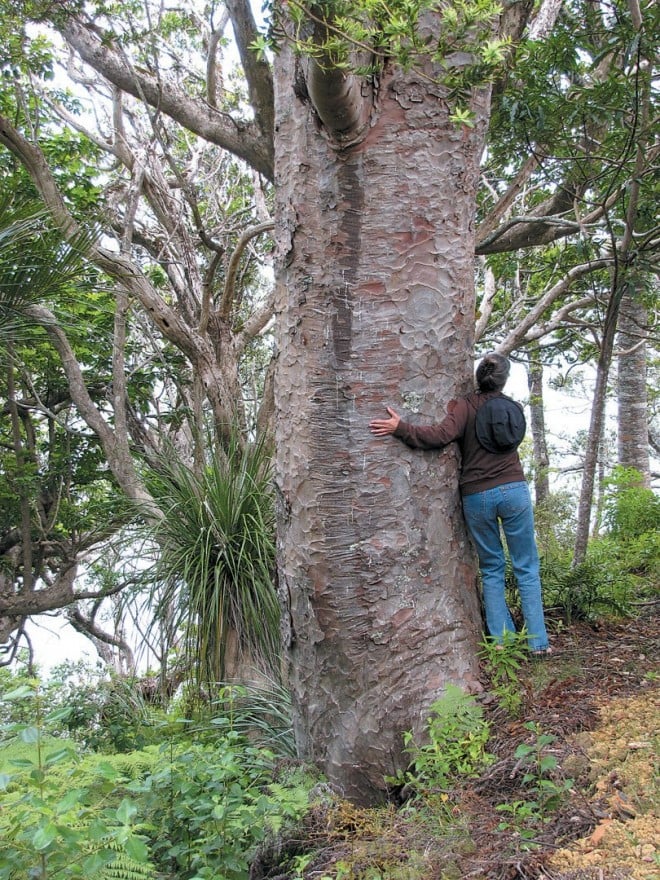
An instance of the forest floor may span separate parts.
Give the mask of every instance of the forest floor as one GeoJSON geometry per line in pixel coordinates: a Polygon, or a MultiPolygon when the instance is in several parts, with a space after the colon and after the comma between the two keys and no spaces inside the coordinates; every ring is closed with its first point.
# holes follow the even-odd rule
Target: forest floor
{"type": "Polygon", "coordinates": [[[252,876],[282,880],[296,876],[305,880],[557,880],[657,880],[660,876],[660,805],[658,797],[658,750],[660,730],[660,622],[647,614],[637,619],[591,625],[580,623],[554,628],[552,656],[524,663],[518,674],[518,688],[524,700],[514,718],[487,689],[478,699],[492,728],[488,749],[496,758],[479,777],[437,797],[435,810],[416,811],[415,802],[376,811],[360,810],[342,802],[318,802],[287,854],[299,853],[282,874],[286,859],[277,859],[280,866],[252,876]],[[520,744],[539,744],[543,735],[542,757],[550,757],[551,770],[525,781],[529,766],[515,754],[520,744]],[[541,798],[559,793],[560,807],[538,813],[541,798]],[[501,811],[503,802],[512,807],[506,814],[501,811]],[[531,732],[529,722],[539,725],[531,732]]]}

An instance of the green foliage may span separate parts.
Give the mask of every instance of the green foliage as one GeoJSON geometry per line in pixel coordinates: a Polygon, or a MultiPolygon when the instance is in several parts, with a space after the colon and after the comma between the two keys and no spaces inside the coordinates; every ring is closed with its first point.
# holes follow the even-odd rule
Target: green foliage
{"type": "Polygon", "coordinates": [[[547,608],[559,610],[569,624],[572,620],[594,620],[603,615],[626,616],[631,613],[630,583],[621,579],[622,572],[620,566],[614,568],[607,565],[595,548],[602,550],[604,546],[603,542],[592,542],[589,547],[588,554],[584,562],[576,566],[572,566],[570,557],[546,557],[541,560],[541,577],[544,593],[544,602],[547,608]]]}
{"type": "Polygon", "coordinates": [[[433,0],[363,0],[357,3],[352,0],[331,0],[310,6],[297,0],[287,5],[287,13],[293,25],[294,35],[283,25],[277,4],[269,4],[270,18],[267,35],[260,36],[251,47],[263,58],[268,51],[277,51],[284,40],[292,40],[297,52],[317,59],[322,66],[352,70],[363,75],[377,74],[386,59],[392,60],[404,70],[419,69],[424,77],[442,84],[455,104],[452,118],[459,124],[472,124],[471,114],[462,104],[468,100],[472,89],[489,81],[505,61],[509,50],[509,41],[494,37],[495,23],[503,8],[496,0],[456,0],[439,8],[433,0]],[[364,55],[366,51],[372,60],[367,67],[355,61],[356,54],[364,55]],[[430,13],[437,16],[433,30],[423,23],[430,13]]]}
{"type": "Polygon", "coordinates": [[[212,712],[210,723],[215,735],[233,731],[244,737],[254,745],[270,750],[279,757],[295,758],[297,753],[293,731],[291,711],[291,695],[287,689],[275,681],[264,681],[247,685],[233,685],[222,688],[209,708],[212,712]],[[222,714],[218,715],[218,709],[223,709],[222,714]]]}
{"type": "Polygon", "coordinates": [[[641,475],[633,468],[616,467],[605,483],[605,522],[611,537],[623,544],[634,541],[647,534],[660,532],[660,498],[649,488],[644,487],[641,475]]]}
{"type": "Polygon", "coordinates": [[[535,506],[534,514],[538,548],[540,554],[554,556],[567,554],[573,548],[576,522],[576,505],[575,498],[567,491],[552,492],[543,502],[535,506]]]}
{"type": "Polygon", "coordinates": [[[571,552],[573,541],[575,503],[567,493],[552,495],[544,505],[537,507],[535,513],[541,562],[541,576],[546,607],[560,612],[568,622],[575,619],[592,620],[604,616],[628,616],[634,614],[637,604],[654,595],[660,583],[660,501],[653,491],[643,487],[639,473],[633,469],[616,468],[605,484],[604,518],[607,531],[604,535],[590,539],[585,560],[577,566],[573,564],[571,552]]]}
{"type": "Polygon", "coordinates": [[[560,610],[569,622],[574,619],[593,619],[603,615],[626,616],[634,614],[636,605],[655,594],[660,583],[660,501],[653,491],[640,485],[640,476],[636,470],[617,468],[606,484],[605,511],[606,535],[592,539],[589,543],[585,560],[578,566],[573,565],[569,554],[552,541],[546,542],[546,551],[541,559],[542,577],[546,605],[560,610]]]}
{"type": "Polygon", "coordinates": [[[93,669],[78,664],[78,673],[74,679],[69,668],[62,669],[66,676],[61,680],[54,680],[49,686],[55,705],[68,706],[68,713],[63,720],[64,729],[87,748],[105,752],[126,752],[142,748],[150,742],[161,741],[164,735],[164,715],[153,706],[147,706],[141,694],[138,680],[110,674],[99,666],[93,669]]]}
{"type": "Polygon", "coordinates": [[[442,697],[432,704],[426,730],[428,741],[422,744],[416,743],[412,732],[405,732],[404,737],[406,752],[411,756],[411,768],[392,781],[407,785],[420,794],[429,794],[438,790],[445,790],[461,778],[475,776],[494,759],[486,750],[490,729],[488,722],[483,718],[483,711],[474,698],[453,684],[448,684],[442,697]]]}
{"type": "Polygon", "coordinates": [[[177,459],[169,461],[162,459],[160,472],[149,475],[151,492],[165,516],[153,535],[161,551],[152,581],[165,585],[156,612],[185,629],[187,650],[199,684],[213,688],[224,680],[229,647],[235,637],[241,651],[268,669],[277,670],[279,651],[279,607],[274,587],[274,511],[272,494],[270,453],[264,442],[249,445],[242,449],[236,435],[226,453],[214,456],[199,476],[177,459]]]}
{"type": "Polygon", "coordinates": [[[17,335],[34,325],[34,318],[25,315],[25,307],[37,303],[52,302],[60,298],[71,303],[86,271],[83,254],[92,237],[93,233],[82,233],[72,243],[64,243],[61,235],[53,226],[46,211],[37,204],[29,201],[17,202],[12,198],[4,198],[0,203],[0,339],[4,344],[9,339],[16,341],[17,335]]]}
{"type": "MultiPolygon", "coordinates": [[[[126,798],[117,803],[97,801],[76,775],[79,753],[71,740],[61,740],[57,749],[44,738],[45,731],[60,721],[67,710],[60,710],[45,716],[39,688],[25,685],[3,695],[3,704],[27,701],[36,713],[31,722],[13,722],[3,725],[3,732],[9,743],[23,744],[22,753],[6,759],[0,779],[0,838],[4,842],[0,852],[0,877],[4,880],[29,880],[35,876],[43,880],[64,876],[84,880],[109,880],[125,876],[143,880],[154,877],[144,840],[136,825],[136,807],[126,798]]],[[[5,715],[13,713],[5,708],[5,715]]]]}
{"type": "Polygon", "coordinates": [[[526,630],[517,633],[505,632],[502,644],[497,643],[490,639],[484,639],[481,644],[480,657],[486,672],[490,680],[492,690],[498,697],[501,705],[513,716],[518,716],[522,706],[523,698],[520,679],[518,674],[522,664],[529,656],[528,640],[526,630]]]}
{"type": "MultiPolygon", "coordinates": [[[[252,746],[228,724],[209,725],[203,744],[182,739],[119,755],[82,754],[76,742],[48,732],[61,730],[69,709],[48,709],[49,703],[59,702],[35,681],[12,688],[0,701],[3,719],[20,717],[26,720],[6,720],[0,774],[0,880],[28,880],[37,876],[45,880],[62,876],[84,880],[109,880],[163,876],[247,880],[250,859],[267,834],[278,835],[307,811],[307,793],[314,781],[295,766],[277,769],[272,752],[252,746]]],[[[199,735],[199,727],[188,726],[188,735],[199,735]]]]}
{"type": "Polygon", "coordinates": [[[499,826],[501,830],[513,829],[518,833],[527,848],[534,846],[533,839],[536,835],[538,828],[549,821],[553,812],[559,808],[571,788],[573,780],[561,778],[556,757],[546,751],[556,740],[555,735],[543,733],[537,722],[527,722],[524,727],[532,733],[532,742],[520,744],[513,755],[524,771],[522,782],[530,796],[529,799],[518,799],[510,803],[504,803],[497,806],[497,811],[510,815],[510,819],[502,822],[499,826]]]}
{"type": "MultiPolygon", "coordinates": [[[[605,20],[587,4],[573,2],[565,5],[553,31],[543,39],[525,41],[516,53],[514,74],[494,106],[493,131],[495,149],[528,151],[530,144],[553,145],[553,155],[559,159],[574,155],[579,148],[576,133],[597,125],[602,137],[597,154],[599,158],[607,154],[621,158],[625,152],[625,142],[636,116],[636,66],[642,56],[652,57],[653,41],[635,32],[629,15],[615,11],[608,30],[605,20]],[[617,58],[617,64],[604,63],[609,53],[617,58]]],[[[643,10],[651,34],[654,26],[651,3],[643,10]]],[[[581,165],[584,170],[591,158],[587,152],[581,165]]],[[[616,175],[623,170],[612,165],[610,171],[616,175]]]]}
{"type": "Polygon", "coordinates": [[[250,858],[258,844],[270,833],[279,832],[286,823],[298,820],[307,809],[306,788],[296,776],[274,784],[274,767],[271,753],[251,747],[237,734],[228,734],[214,746],[163,747],[159,767],[143,779],[129,784],[128,789],[140,807],[150,839],[151,851],[159,869],[181,878],[240,880],[247,878],[250,858]]]}

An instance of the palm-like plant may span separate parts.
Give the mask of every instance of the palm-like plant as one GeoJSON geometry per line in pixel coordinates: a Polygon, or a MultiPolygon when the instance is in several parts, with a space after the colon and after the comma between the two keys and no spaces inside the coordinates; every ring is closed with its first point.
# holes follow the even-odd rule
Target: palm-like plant
{"type": "Polygon", "coordinates": [[[30,202],[17,203],[9,199],[3,199],[0,203],[0,346],[16,340],[22,328],[34,325],[34,318],[29,315],[29,306],[56,298],[61,299],[71,295],[84,271],[84,252],[92,233],[81,232],[77,241],[66,243],[59,232],[53,228],[46,209],[30,202]]]}
{"type": "Polygon", "coordinates": [[[259,442],[244,447],[234,438],[227,452],[213,456],[200,476],[174,456],[164,457],[158,472],[149,478],[150,490],[164,516],[154,528],[153,536],[158,546],[158,558],[150,577],[161,589],[155,610],[157,618],[164,617],[178,625],[185,635],[184,643],[189,667],[197,684],[214,694],[217,683],[236,673],[236,664],[247,662],[277,675],[279,650],[279,607],[274,585],[275,567],[274,513],[270,453],[266,444],[259,442]]]}

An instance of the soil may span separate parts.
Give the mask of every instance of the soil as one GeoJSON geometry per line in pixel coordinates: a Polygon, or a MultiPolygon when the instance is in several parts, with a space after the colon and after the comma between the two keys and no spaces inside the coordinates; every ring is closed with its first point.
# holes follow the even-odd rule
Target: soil
{"type": "Polygon", "coordinates": [[[480,777],[437,797],[437,814],[415,814],[414,801],[377,810],[360,810],[329,796],[321,796],[294,841],[280,842],[276,859],[254,871],[251,877],[275,880],[496,880],[660,880],[660,845],[658,784],[658,751],[660,727],[660,626],[656,617],[646,616],[635,620],[554,626],[552,656],[526,661],[517,673],[523,700],[514,718],[490,689],[488,680],[479,701],[492,728],[488,748],[496,758],[480,777]],[[534,797],[524,776],[529,767],[515,752],[521,744],[538,744],[543,735],[542,757],[548,758],[552,769],[544,774],[551,794],[559,790],[558,804],[528,822],[501,812],[503,802],[524,810],[534,797]]]}
{"type": "MultiPolygon", "coordinates": [[[[554,880],[660,880],[660,839],[658,785],[658,747],[660,743],[660,627],[656,617],[619,622],[602,622],[598,625],[576,624],[554,635],[552,657],[529,664],[523,676],[528,692],[523,722],[536,721],[540,729],[556,738],[546,750],[557,758],[556,778],[560,781],[570,779],[570,796],[538,838],[540,850],[511,865],[504,857],[497,866],[471,876],[489,878],[528,878],[554,880]]],[[[498,747],[505,766],[515,744],[526,741],[518,722],[501,718],[498,747]]],[[[487,787],[487,778],[477,781],[476,789],[487,787]]],[[[493,710],[494,728],[502,710],[493,710]]]]}

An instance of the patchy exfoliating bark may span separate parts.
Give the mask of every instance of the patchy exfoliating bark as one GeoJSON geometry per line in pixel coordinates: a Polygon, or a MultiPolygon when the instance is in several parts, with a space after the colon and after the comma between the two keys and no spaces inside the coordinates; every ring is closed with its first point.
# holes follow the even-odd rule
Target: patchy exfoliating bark
{"type": "Polygon", "coordinates": [[[276,61],[278,359],[276,377],[277,474],[280,508],[280,585],[285,606],[290,681],[293,693],[296,735],[301,753],[319,764],[333,784],[355,801],[369,802],[383,792],[384,778],[406,764],[401,733],[410,728],[420,733],[430,705],[451,681],[472,689],[477,677],[477,647],[481,632],[474,563],[460,513],[456,449],[427,453],[412,452],[395,440],[381,441],[369,435],[367,423],[390,403],[411,418],[426,422],[440,419],[449,399],[471,386],[474,303],[473,284],[473,214],[488,102],[486,90],[475,103],[478,120],[473,130],[452,124],[443,90],[417,75],[387,71],[374,89],[364,87],[371,117],[366,135],[346,147],[350,131],[336,137],[319,122],[294,56],[284,49],[276,61]]]}

